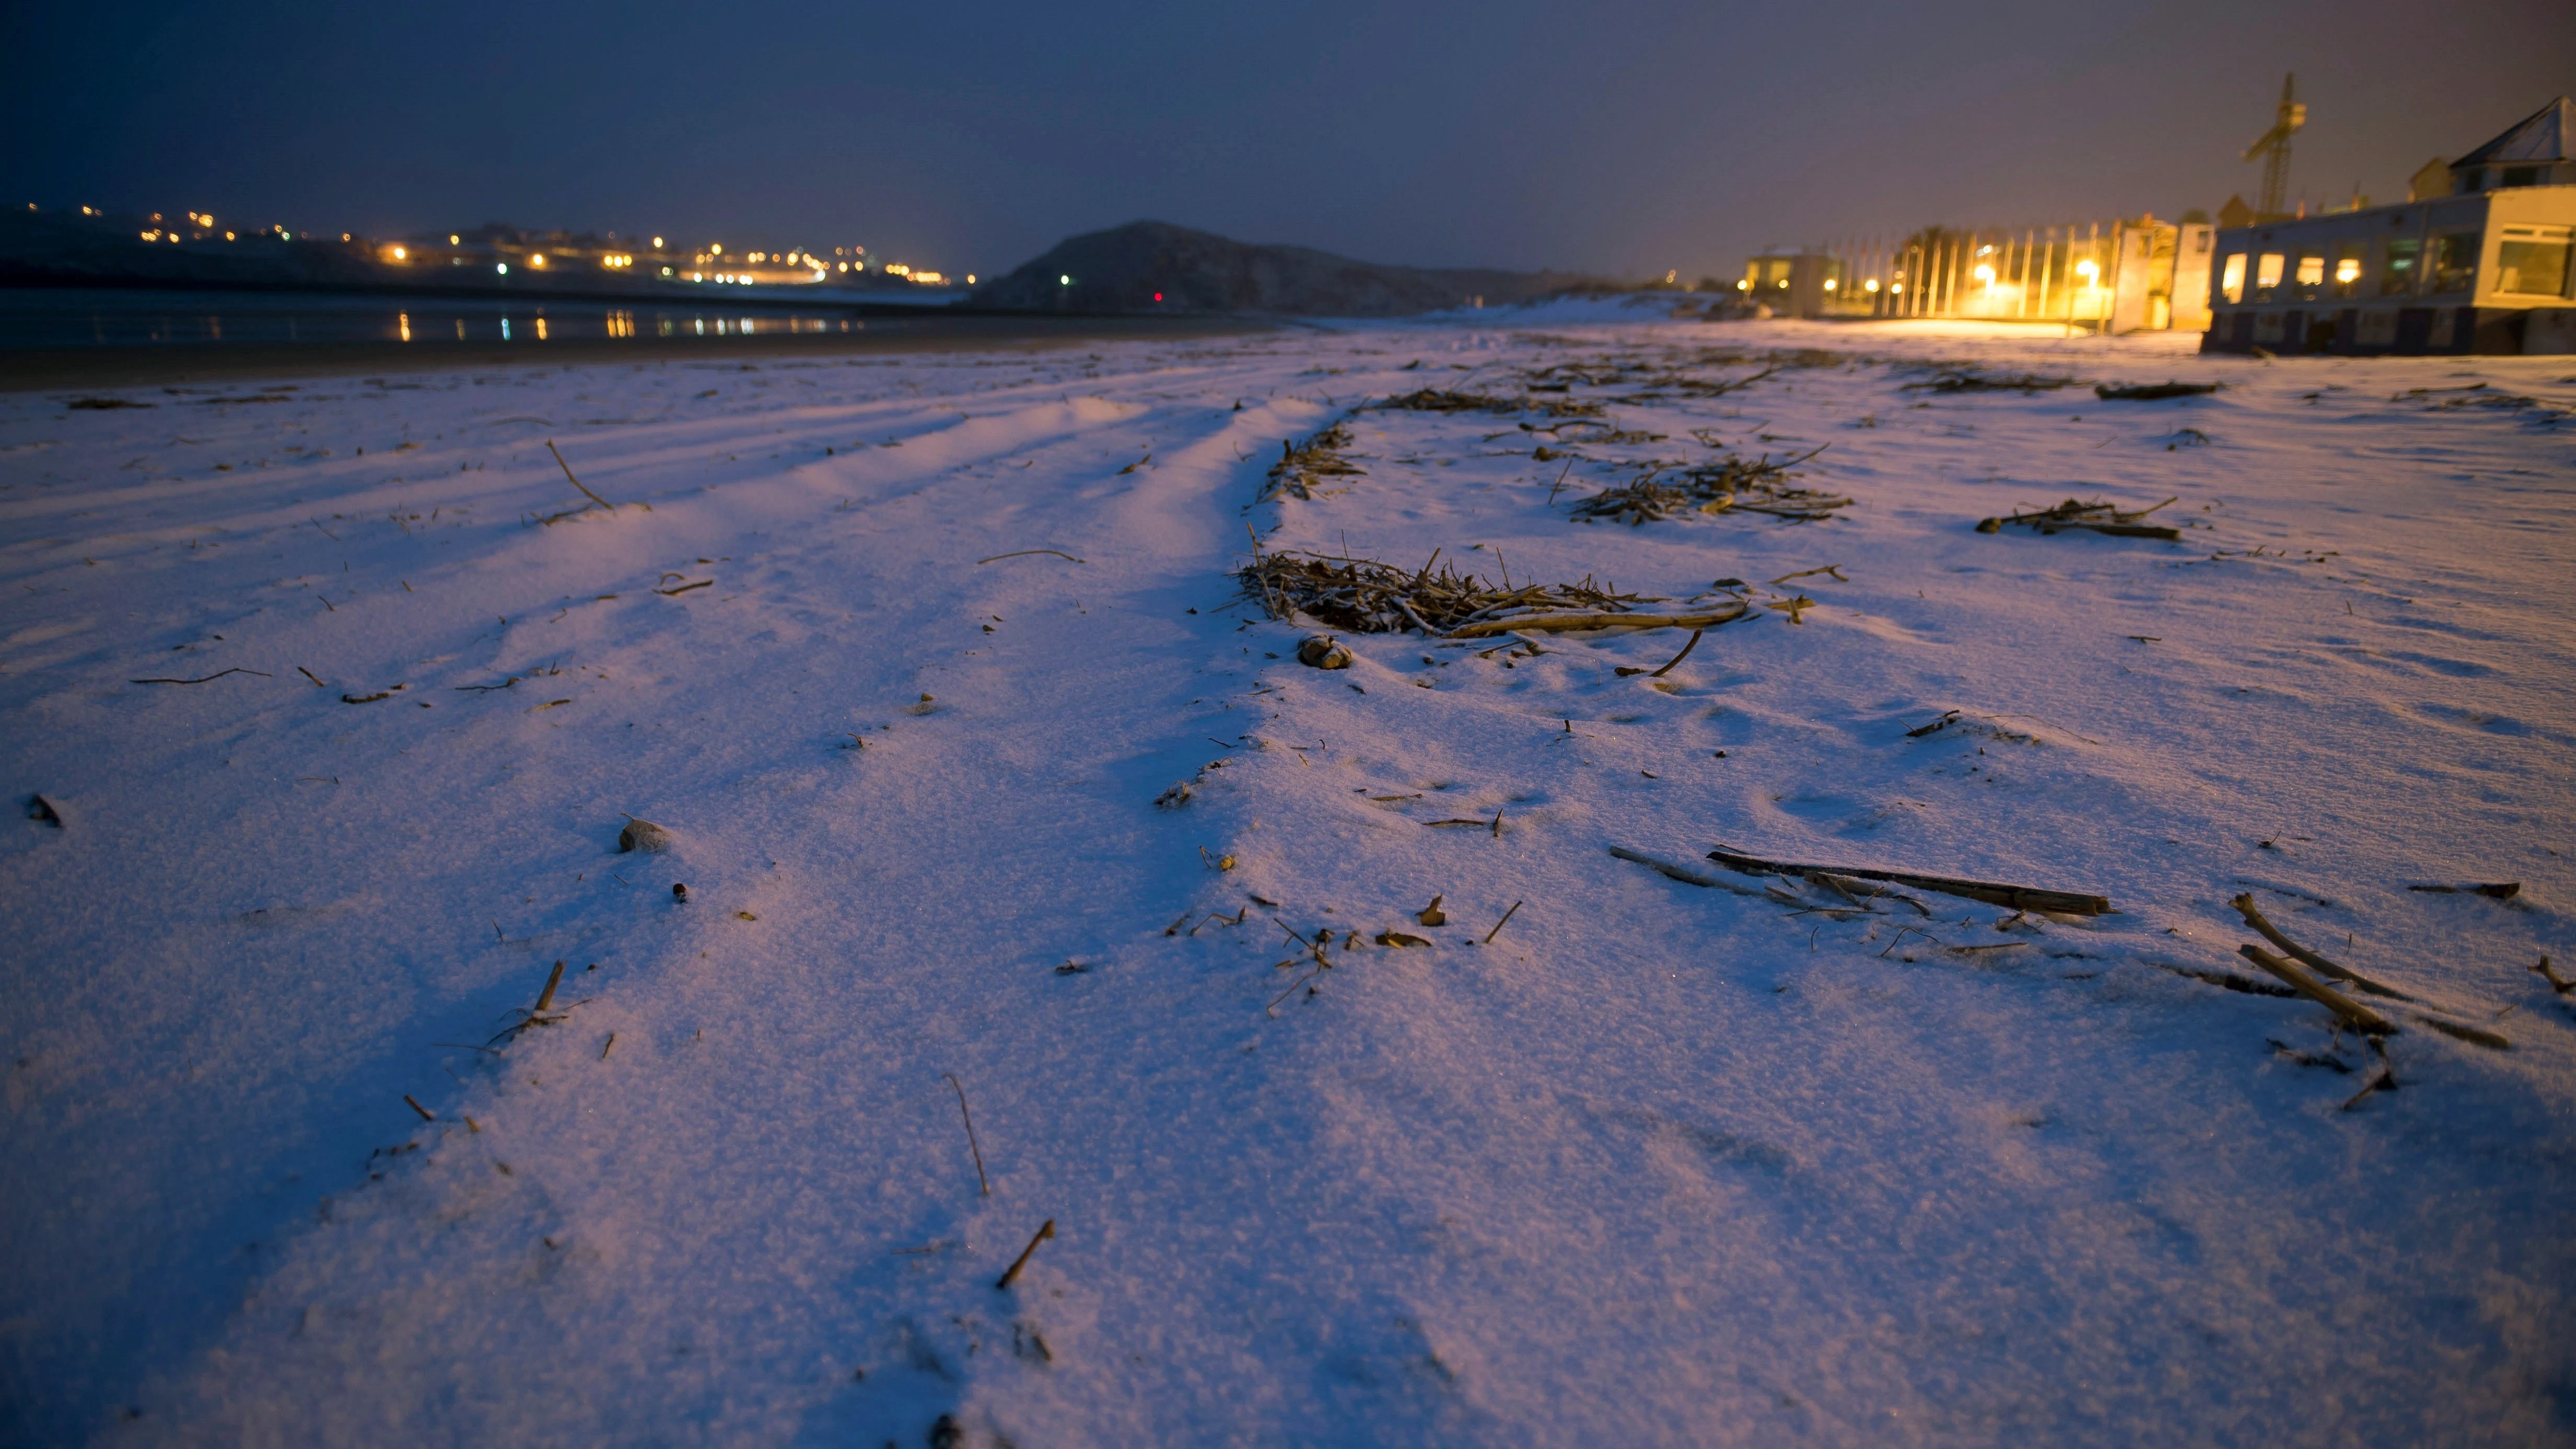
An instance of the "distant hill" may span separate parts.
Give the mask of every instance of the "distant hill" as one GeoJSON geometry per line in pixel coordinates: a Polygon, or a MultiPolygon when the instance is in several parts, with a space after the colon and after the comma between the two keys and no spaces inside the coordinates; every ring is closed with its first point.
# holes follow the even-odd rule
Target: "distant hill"
{"type": "Polygon", "coordinates": [[[1425,269],[1360,262],[1307,247],[1250,244],[1161,222],[1143,221],[1067,239],[1035,260],[972,291],[966,306],[1020,311],[1213,313],[1356,317],[1401,316],[1472,305],[1501,306],[1569,291],[1626,291],[1623,285],[1573,273],[1527,273],[1485,269],[1425,269]]]}

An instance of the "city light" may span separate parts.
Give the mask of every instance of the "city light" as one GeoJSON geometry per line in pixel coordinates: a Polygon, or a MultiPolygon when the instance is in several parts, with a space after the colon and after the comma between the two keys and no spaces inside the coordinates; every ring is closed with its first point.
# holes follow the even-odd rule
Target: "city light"
{"type": "Polygon", "coordinates": [[[658,250],[664,246],[664,241],[662,237],[657,236],[652,239],[652,246],[658,250]]]}
{"type": "Polygon", "coordinates": [[[397,262],[407,260],[407,250],[403,247],[397,246],[391,249],[391,258],[397,262]]]}
{"type": "Polygon", "coordinates": [[[1865,291],[1874,294],[1880,290],[1880,284],[1878,280],[1874,279],[1870,279],[1865,282],[1865,291]]]}
{"type": "Polygon", "coordinates": [[[545,266],[547,259],[543,253],[530,255],[529,261],[530,267],[541,269],[545,266]]]}
{"type": "Polygon", "coordinates": [[[501,275],[506,275],[509,269],[507,263],[496,264],[496,272],[501,275]]]}
{"type": "Polygon", "coordinates": [[[1071,279],[1069,275],[1060,275],[1060,285],[1066,286],[1070,285],[1071,279]]]}
{"type": "Polygon", "coordinates": [[[450,239],[450,245],[456,245],[461,244],[461,239],[459,235],[451,234],[450,239]]]}
{"type": "Polygon", "coordinates": [[[1827,278],[1822,285],[1824,290],[1830,292],[1837,290],[1837,279],[1827,278]]]}

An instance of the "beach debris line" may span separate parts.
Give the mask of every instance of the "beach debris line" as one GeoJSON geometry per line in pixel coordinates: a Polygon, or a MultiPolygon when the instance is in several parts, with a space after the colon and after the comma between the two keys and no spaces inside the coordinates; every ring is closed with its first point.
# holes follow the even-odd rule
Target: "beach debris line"
{"type": "Polygon", "coordinates": [[[1632,526],[1696,514],[1761,513],[1794,522],[1822,521],[1856,501],[1844,495],[1790,484],[1791,469],[1814,458],[1825,449],[1820,447],[1774,461],[1768,454],[1752,460],[1736,457],[1688,468],[1649,471],[1634,480],[1576,502],[1569,509],[1570,519],[1623,522],[1632,526]]]}
{"type": "Polygon", "coordinates": [[[1927,391],[1939,394],[1998,391],[2029,393],[2057,390],[2075,385],[2077,380],[2071,377],[2053,377],[2030,373],[1989,373],[1973,368],[1946,370],[1929,381],[1906,384],[1901,391],[1927,391]]]}
{"type": "Polygon", "coordinates": [[[1977,533],[1996,534],[2006,525],[2030,527],[2046,537],[2067,529],[2081,529],[2114,536],[2177,540],[2181,537],[2179,528],[2149,524],[2140,521],[2177,500],[2171,497],[2144,510],[2124,511],[2105,501],[2085,502],[2072,498],[2046,509],[1983,519],[1976,526],[1977,533]]]}
{"type": "Polygon", "coordinates": [[[1444,413],[1482,412],[1489,413],[1540,412],[1553,417],[1598,418],[1604,415],[1602,403],[1568,399],[1540,399],[1526,396],[1511,397],[1425,388],[1399,395],[1366,406],[1381,409],[1444,413]]]}
{"type": "Polygon", "coordinates": [[[2211,394],[2223,387],[2221,383],[2188,383],[2169,381],[2159,384],[2097,384],[2094,390],[2098,398],[2107,401],[2150,401],[2211,394]]]}
{"type": "MultiPolygon", "coordinates": [[[[1261,554],[1235,573],[1240,586],[1275,620],[1303,615],[1327,626],[1355,633],[1391,633],[1415,630],[1434,637],[1475,638],[1520,631],[1561,631],[1606,628],[1709,627],[1745,616],[1748,605],[1736,597],[1675,613],[1648,612],[1646,605],[1675,602],[1662,597],[1623,592],[1587,577],[1572,584],[1497,586],[1432,561],[1416,571],[1347,556],[1277,552],[1261,554]]],[[[1703,595],[1687,603],[1701,605],[1711,597],[1703,595]]]]}
{"type": "Polygon", "coordinates": [[[2012,908],[2081,916],[2097,916],[2112,912],[2111,902],[2104,896],[1876,868],[1796,863],[1766,859],[1719,847],[1708,852],[1707,858],[1744,874],[1810,877],[1821,875],[1878,881],[1967,898],[2012,908]]]}
{"type": "Polygon", "coordinates": [[[1282,458],[1269,469],[1264,488],[1256,502],[1270,502],[1290,495],[1305,501],[1313,499],[1322,480],[1363,474],[1363,470],[1348,461],[1342,453],[1353,442],[1347,422],[1339,421],[1301,441],[1282,440],[1282,458]]]}

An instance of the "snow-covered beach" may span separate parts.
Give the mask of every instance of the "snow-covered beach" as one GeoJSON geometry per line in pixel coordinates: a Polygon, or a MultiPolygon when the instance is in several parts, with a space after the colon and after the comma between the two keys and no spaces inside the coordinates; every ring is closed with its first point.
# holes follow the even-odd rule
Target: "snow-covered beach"
{"type": "Polygon", "coordinates": [[[16,798],[6,844],[0,1431],[23,1443],[2482,1444],[2576,1440],[2576,1004],[2534,966],[2576,978],[2576,433],[2569,359],[2203,360],[2188,337],[2052,338],[2043,329],[1626,322],[1560,313],[1036,351],[506,368],[105,392],[0,395],[0,751],[16,798]],[[1672,629],[1455,641],[1343,632],[1351,667],[1316,671],[1234,580],[1257,546],[1750,604],[1677,663],[1672,629]],[[1852,500],[1817,523],[1738,513],[1584,524],[1567,507],[1653,464],[1806,453],[1799,481],[1852,500]],[[2113,914],[2074,917],[1721,870],[1711,848],[2104,895],[2113,914]],[[2391,989],[2384,1052],[2238,955],[2242,892],[2284,933],[2391,989]],[[2158,511],[2179,541],[1974,525],[2072,497],[2158,511]],[[1262,502],[1281,445],[1342,421],[1354,474],[1262,502]],[[1429,412],[1365,405],[1425,387],[1579,409],[1429,412]],[[1941,366],[2082,379],[2061,390],[1936,392],[1941,366]],[[2108,403],[2091,382],[2223,381],[2214,396],[2108,403]],[[619,852],[630,817],[666,828],[667,852],[619,852]]]}

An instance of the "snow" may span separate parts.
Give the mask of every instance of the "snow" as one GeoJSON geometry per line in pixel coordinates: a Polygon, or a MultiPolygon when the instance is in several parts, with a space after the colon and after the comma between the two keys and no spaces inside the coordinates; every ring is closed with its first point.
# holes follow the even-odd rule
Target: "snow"
{"type": "Polygon", "coordinates": [[[2571,379],[2558,359],[2204,360],[2189,337],[2061,338],[2021,330],[1484,315],[1200,342],[732,364],[674,361],[125,393],[134,410],[0,396],[0,757],[65,823],[7,822],[2,1428],[13,1441],[137,1443],[2540,1443],[2576,1438],[2576,1031],[2534,961],[2571,973],[2571,379]],[[1311,671],[1228,577],[1259,544],[1689,596],[1739,577],[1760,605],[1658,680],[1673,632],[1553,636],[1534,657],[1351,634],[1352,668],[1311,671]],[[1255,505],[1280,442],[1420,385],[1520,394],[1526,368],[1629,360],[1720,380],[1819,349],[1836,352],[1717,400],[1576,384],[1646,443],[1580,444],[1557,507],[1518,415],[1359,412],[1346,491],[1255,505]],[[1561,507],[1647,459],[1706,458],[1696,427],[1751,455],[1831,445],[1804,474],[1857,500],[1832,520],[1571,524],[1561,507]],[[2228,898],[2248,889],[2292,937],[2413,996],[2385,1050],[2399,1089],[2355,1096],[2379,1062],[2321,1006],[2211,984],[2261,981],[2228,898]],[[1718,871],[1714,848],[2103,893],[2116,915],[2041,919],[1938,894],[1857,916],[1818,888],[1718,871]],[[2228,387],[2182,402],[1903,390],[1935,363],[2228,387]],[[2079,495],[2142,508],[2172,494],[2183,541],[1972,531],[1976,519],[2079,495]],[[1612,855],[1612,845],[1698,867],[1740,890],[1695,888],[1612,855]],[[667,854],[616,853],[629,814],[671,832],[667,854]],[[2432,1012],[2508,1035],[2501,1053],[2423,1027],[2432,1012]],[[510,1035],[560,959],[556,1020],[510,1035]],[[2510,901],[2406,886],[2518,880],[2510,901]],[[545,443],[615,510],[583,506],[545,443]],[[1051,1218],[1016,1285],[994,1281],[1051,1218]]]}

